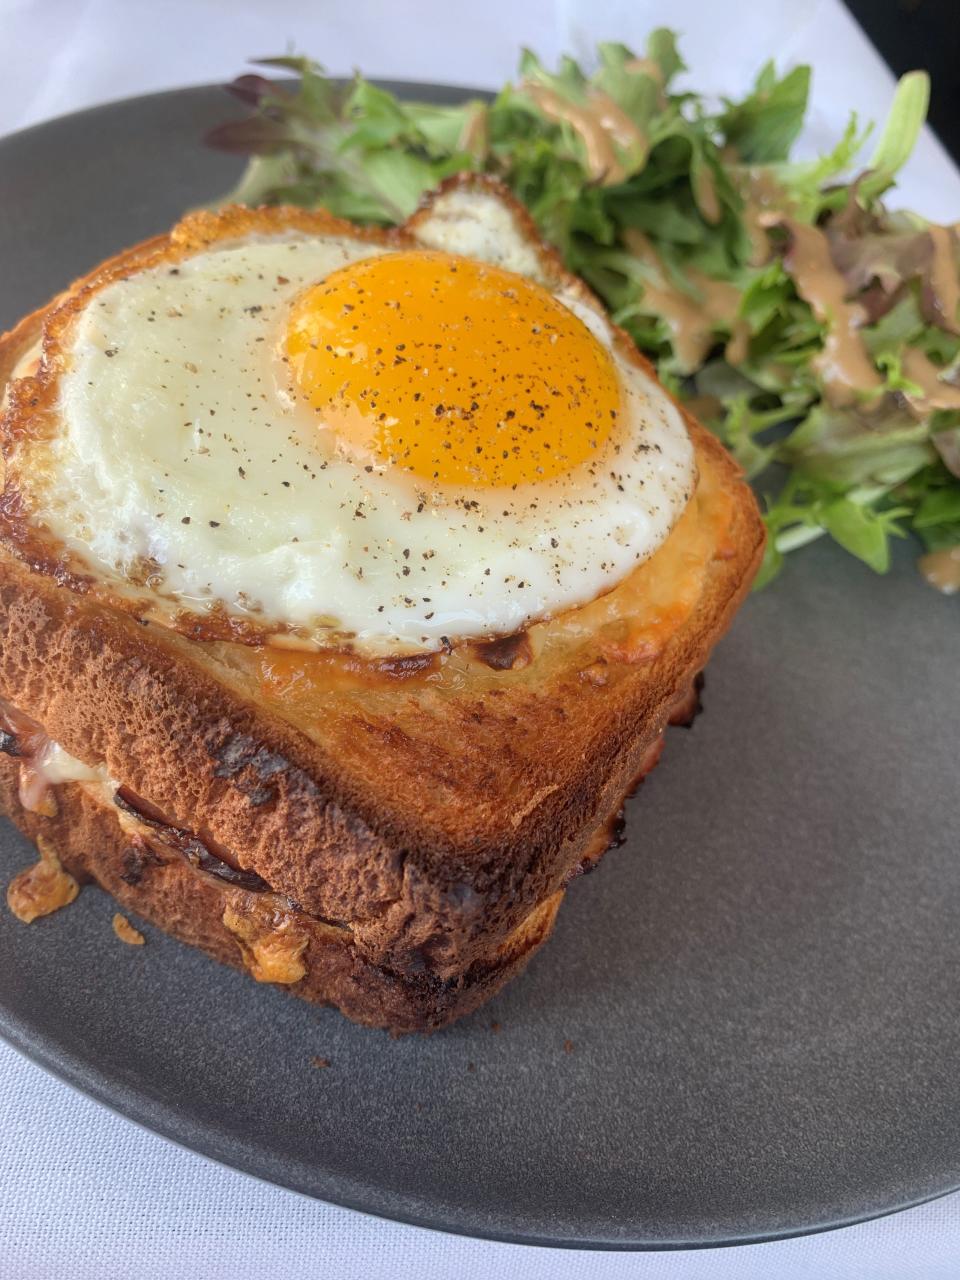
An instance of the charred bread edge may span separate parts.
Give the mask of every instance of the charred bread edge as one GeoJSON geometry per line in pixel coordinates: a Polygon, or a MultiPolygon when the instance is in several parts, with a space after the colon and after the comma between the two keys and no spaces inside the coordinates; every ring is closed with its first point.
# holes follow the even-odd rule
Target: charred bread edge
{"type": "MultiPolygon", "coordinates": [[[[17,798],[17,762],[0,757],[0,805],[28,838],[49,840],[65,869],[82,882],[93,879],[123,906],[176,938],[235,968],[246,968],[236,937],[224,926],[223,917],[228,905],[243,911],[246,892],[199,871],[174,852],[167,861],[154,857],[141,860],[139,874],[130,877],[131,840],[118,823],[116,810],[74,782],[58,787],[58,815],[46,818],[23,809],[17,798]]],[[[525,967],[531,956],[550,935],[562,893],[541,904],[510,937],[456,976],[443,980],[426,973],[399,973],[364,959],[350,940],[350,934],[296,913],[297,924],[309,938],[304,956],[306,977],[284,989],[310,1002],[334,1005],[354,1021],[398,1034],[433,1031],[476,1009],[525,967]]]]}

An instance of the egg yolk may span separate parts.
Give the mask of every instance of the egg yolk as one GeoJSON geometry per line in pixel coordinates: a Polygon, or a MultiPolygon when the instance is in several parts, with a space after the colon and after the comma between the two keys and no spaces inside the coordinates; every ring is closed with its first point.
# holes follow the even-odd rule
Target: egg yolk
{"type": "Polygon", "coordinates": [[[494,266],[437,251],[421,250],[379,255],[348,265],[302,293],[292,306],[282,346],[298,393],[315,410],[322,428],[331,429],[348,457],[402,468],[433,482],[488,487],[511,486],[550,479],[594,459],[615,426],[621,406],[620,384],[611,356],[578,318],[537,283],[494,266]]]}

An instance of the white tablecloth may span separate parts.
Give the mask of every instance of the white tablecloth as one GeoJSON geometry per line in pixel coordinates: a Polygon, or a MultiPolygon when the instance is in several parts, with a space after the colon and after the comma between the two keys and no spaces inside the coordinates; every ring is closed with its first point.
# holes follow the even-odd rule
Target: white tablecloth
{"type": "MultiPolygon", "coordinates": [[[[71,1091],[0,1043],[0,1280],[124,1280],[128,1277],[274,1280],[306,1275],[372,1280],[516,1277],[520,1280],[635,1276],[672,1280],[953,1280],[960,1274],[960,1194],[862,1226],[799,1240],[735,1249],[654,1255],[571,1252],[486,1243],[398,1225],[310,1201],[211,1164],[149,1134],[71,1091]]],[[[232,78],[250,55],[275,53],[292,44],[340,74],[358,66],[370,75],[493,86],[513,74],[518,44],[529,44],[549,61],[565,48],[582,55],[598,37],[640,44],[648,28],[665,22],[684,33],[683,48],[697,85],[713,92],[739,91],[764,58],[813,61],[817,69],[806,149],[836,137],[851,106],[868,119],[883,115],[893,80],[836,0],[776,0],[719,6],[709,0],[525,0],[486,0],[468,7],[443,0],[272,0],[155,0],[150,5],[111,0],[0,0],[0,134],[96,102],[179,85],[232,78]]],[[[960,214],[960,178],[933,138],[927,136],[904,176],[905,201],[929,216],[954,219],[960,214]]]]}

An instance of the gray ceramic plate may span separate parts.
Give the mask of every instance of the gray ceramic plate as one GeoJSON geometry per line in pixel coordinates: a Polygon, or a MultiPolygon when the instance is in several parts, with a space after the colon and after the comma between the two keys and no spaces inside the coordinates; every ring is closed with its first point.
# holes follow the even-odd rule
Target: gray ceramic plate
{"type": "MultiPolygon", "coordinates": [[[[150,930],[143,950],[121,947],[111,933],[111,901],[89,888],[72,908],[26,928],[0,910],[0,1030],[16,1046],[74,1085],[164,1135],[235,1167],[328,1200],[434,1227],[528,1242],[643,1248],[730,1243],[799,1233],[873,1216],[944,1192],[960,1184],[960,864],[956,801],[960,711],[958,605],[925,588],[905,547],[885,580],[820,544],[799,554],[775,587],[750,600],[710,666],[705,713],[690,734],[673,730],[663,762],[629,807],[628,843],[570,891],[553,941],[504,995],[474,1017],[430,1039],[391,1040],[261,987],[150,930]]],[[[234,178],[235,164],[198,146],[201,133],[231,109],[220,91],[202,88],[125,102],[50,123],[0,142],[0,324],[10,322],[119,247],[166,228],[184,208],[214,197],[234,178]]],[[[31,859],[27,844],[6,824],[0,832],[0,881],[31,859]]]]}

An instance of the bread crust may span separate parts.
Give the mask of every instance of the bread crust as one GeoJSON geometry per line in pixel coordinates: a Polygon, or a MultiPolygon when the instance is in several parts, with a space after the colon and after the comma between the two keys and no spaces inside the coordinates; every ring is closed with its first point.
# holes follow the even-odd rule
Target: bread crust
{"type": "MultiPolygon", "coordinates": [[[[534,659],[480,676],[470,663],[453,693],[431,683],[437,667],[394,672],[370,670],[314,701],[276,696],[260,677],[261,654],[247,636],[191,638],[74,574],[62,555],[37,556],[29,539],[17,541],[7,518],[0,548],[0,695],[32,717],[73,755],[91,765],[105,761],[110,774],[183,826],[209,833],[246,868],[312,916],[349,923],[356,961],[401,975],[423,975],[432,982],[453,982],[505,943],[537,906],[556,895],[594,851],[656,741],[743,599],[763,555],[764,531],[755,500],[734,462],[713,437],[685,414],[701,471],[709,471],[729,498],[729,526],[706,569],[700,594],[685,620],[644,661],[603,661],[599,669],[586,668],[580,649],[547,664],[534,659]]],[[[0,340],[0,387],[52,314],[52,305],[0,340]]],[[[115,258],[76,289],[86,289],[171,246],[162,238],[115,258]]],[[[329,215],[271,213],[312,229],[330,226],[329,215]]],[[[554,253],[541,246],[542,263],[559,272],[554,253]]],[[[624,334],[633,360],[655,375],[624,334]]],[[[511,200],[516,218],[530,231],[529,217],[511,200]]],[[[196,232],[219,225],[211,214],[196,232]]],[[[491,188],[488,179],[457,179],[491,188]]]]}
{"type": "MultiPolygon", "coordinates": [[[[190,866],[179,854],[154,843],[148,850],[119,825],[116,809],[76,782],[58,787],[58,813],[45,817],[24,809],[18,797],[17,762],[0,756],[0,807],[31,840],[42,839],[56,854],[65,870],[81,883],[95,881],[129,911],[221,962],[246,971],[249,967],[237,938],[223,922],[228,910],[242,916],[250,913],[250,895],[190,866]]],[[[307,941],[302,956],[304,977],[281,988],[312,1003],[334,1005],[354,1021],[400,1034],[433,1031],[477,1009],[522,970],[551,933],[562,893],[540,905],[506,940],[461,973],[445,980],[423,973],[401,974],[371,963],[359,954],[350,933],[296,911],[285,913],[307,941]]]]}

